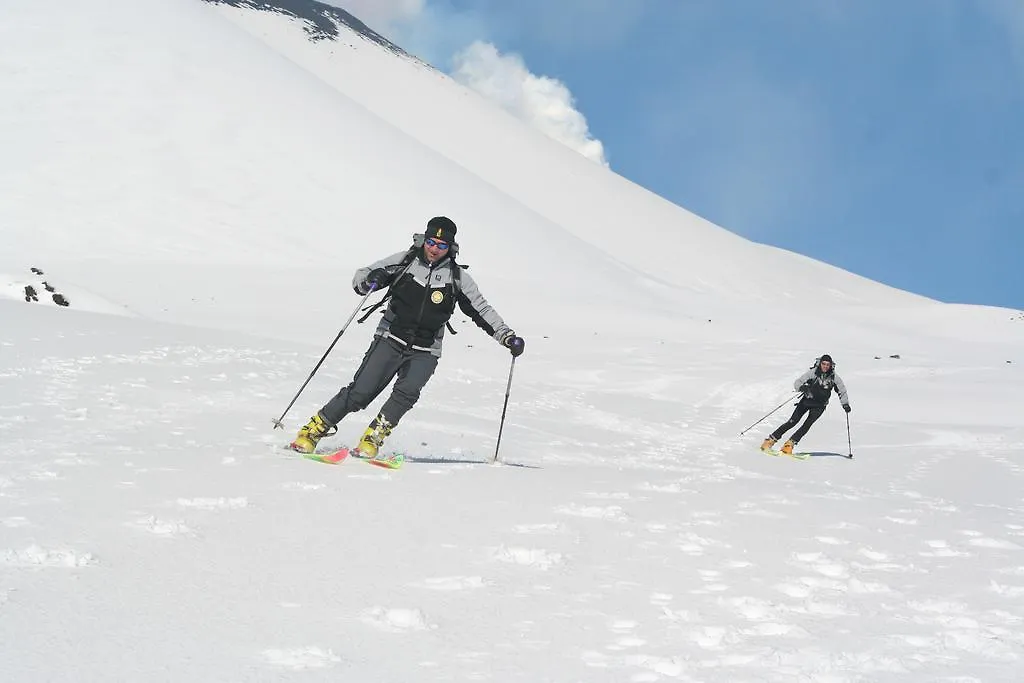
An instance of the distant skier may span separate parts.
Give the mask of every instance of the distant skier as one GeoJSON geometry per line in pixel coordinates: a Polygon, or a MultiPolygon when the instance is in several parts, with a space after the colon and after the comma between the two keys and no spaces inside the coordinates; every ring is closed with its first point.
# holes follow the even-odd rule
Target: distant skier
{"type": "Polygon", "coordinates": [[[351,382],[321,408],[299,432],[291,446],[296,451],[312,454],[319,440],[330,433],[346,415],[365,408],[397,377],[391,395],[364,433],[357,447],[360,457],[376,457],[384,440],[418,400],[421,391],[433,374],[440,358],[444,330],[457,304],[476,324],[516,356],[523,353],[526,343],[512,331],[481,294],[473,278],[455,263],[459,245],[454,241],[457,225],[448,217],[436,217],[428,220],[426,233],[415,235],[412,249],[394,254],[356,271],[351,285],[358,295],[390,287],[386,309],[373,340],[351,382]]]}
{"type": "Polygon", "coordinates": [[[794,390],[802,392],[802,396],[789,420],[777,428],[762,444],[762,450],[769,450],[789,430],[798,424],[803,416],[807,413],[807,419],[803,424],[782,447],[781,452],[792,455],[794,448],[806,434],[814,423],[825,411],[833,390],[838,394],[844,410],[849,413],[851,409],[845,385],[836,372],[832,357],[825,353],[816,362],[814,366],[798,378],[794,383],[794,390]]]}

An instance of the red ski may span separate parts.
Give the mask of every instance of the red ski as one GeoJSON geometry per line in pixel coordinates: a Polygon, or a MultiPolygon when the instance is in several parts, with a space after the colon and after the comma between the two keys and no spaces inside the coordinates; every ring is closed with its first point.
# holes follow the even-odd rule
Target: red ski
{"type": "Polygon", "coordinates": [[[304,454],[304,458],[327,464],[336,465],[342,463],[350,456],[376,466],[389,469],[399,469],[404,462],[404,453],[394,453],[386,455],[379,454],[375,457],[367,457],[361,454],[359,450],[345,446],[329,453],[322,453],[304,454]]]}

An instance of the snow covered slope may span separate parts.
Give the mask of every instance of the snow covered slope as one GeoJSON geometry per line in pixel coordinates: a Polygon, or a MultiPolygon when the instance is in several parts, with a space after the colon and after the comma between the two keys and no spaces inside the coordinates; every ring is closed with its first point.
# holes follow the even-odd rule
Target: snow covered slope
{"type": "MultiPolygon", "coordinates": [[[[538,135],[351,22],[309,40],[306,0],[211,4],[200,0],[12,1],[0,10],[0,638],[3,680],[702,681],[1018,681],[1024,652],[1023,315],[1000,309],[943,305],[873,283],[801,256],[747,242],[668,203],[538,135]],[[358,301],[348,286],[353,268],[405,247],[427,218],[442,213],[459,222],[463,257],[488,298],[528,341],[512,385],[500,467],[490,466],[509,370],[509,355],[462,318],[422,399],[389,441],[410,463],[393,474],[353,462],[334,469],[296,458],[280,446],[354,371],[370,338],[369,325],[352,326],[287,417],[288,434],[269,429],[358,301]],[[738,439],[736,435],[786,398],[791,380],[823,351],[832,352],[852,392],[851,449],[844,415],[833,405],[803,443],[815,456],[804,462],[762,456],[755,446],[785,409],[738,439]],[[258,12],[234,4],[291,5],[293,14],[258,12]]],[[[344,424],[335,444],[355,437],[383,399],[344,424]]]]}
{"type": "Polygon", "coordinates": [[[410,59],[397,59],[383,50],[366,49],[365,41],[353,33],[339,35],[338,41],[307,41],[302,22],[282,22],[279,15],[263,11],[230,9],[225,15],[384,119],[530,207],[560,227],[615,254],[622,261],[686,291],[734,295],[746,300],[770,301],[782,296],[797,296],[806,301],[835,301],[890,302],[900,294],[816,262],[793,258],[787,253],[773,253],[695,216],[537,133],[450,78],[410,59]],[[749,286],[752,273],[757,275],[762,286],[751,290],[749,286]],[[659,258],[650,258],[655,244],[659,258]],[[812,282],[829,286],[807,286],[812,282]]]}
{"type": "MultiPolygon", "coordinates": [[[[960,366],[905,359],[850,372],[855,460],[849,461],[842,413],[833,407],[804,443],[816,456],[805,462],[763,456],[737,433],[778,401],[801,359],[758,345],[603,341],[581,346],[574,339],[532,340],[518,368],[502,448],[505,467],[489,467],[505,379],[488,368],[489,344],[453,363],[450,358],[392,440],[411,460],[393,474],[354,461],[335,468],[289,457],[268,425],[316,359],[319,349],[255,337],[13,302],[0,303],[0,623],[0,667],[11,680],[696,681],[1017,681],[1021,675],[1024,625],[1024,503],[1021,499],[1020,367],[960,366]]],[[[292,414],[292,427],[353,372],[362,340],[341,345],[292,414]]],[[[355,437],[367,414],[345,424],[336,442],[355,437]]]]}

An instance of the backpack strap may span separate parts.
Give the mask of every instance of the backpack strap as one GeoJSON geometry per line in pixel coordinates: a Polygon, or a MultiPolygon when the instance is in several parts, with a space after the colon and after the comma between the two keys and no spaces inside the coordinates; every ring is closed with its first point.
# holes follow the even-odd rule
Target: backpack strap
{"type": "MultiPolygon", "coordinates": [[[[467,269],[469,266],[456,263],[454,258],[450,257],[452,273],[452,280],[456,298],[461,294],[461,273],[463,269],[467,269]]],[[[453,335],[459,334],[448,320],[445,324],[449,332],[453,335]]]]}
{"type": "MultiPolygon", "coordinates": [[[[462,269],[468,269],[469,266],[456,263],[453,257],[449,257],[452,274],[453,285],[456,291],[456,298],[461,292],[461,273],[462,269]]],[[[361,309],[367,312],[357,320],[357,325],[365,322],[371,315],[385,304],[391,298],[390,285],[388,291],[382,299],[376,303],[361,309]]],[[[415,242],[398,265],[402,271],[406,270],[416,258],[422,245],[415,242]]],[[[446,326],[452,335],[458,334],[449,321],[446,321],[446,326]]]]}
{"type": "MultiPolygon", "coordinates": [[[[357,320],[357,325],[365,322],[374,312],[387,303],[391,296],[389,284],[388,290],[384,297],[376,303],[361,309],[367,313],[357,320]]],[[[398,265],[402,273],[407,269],[416,258],[418,247],[414,244],[407,252],[398,265]]]]}

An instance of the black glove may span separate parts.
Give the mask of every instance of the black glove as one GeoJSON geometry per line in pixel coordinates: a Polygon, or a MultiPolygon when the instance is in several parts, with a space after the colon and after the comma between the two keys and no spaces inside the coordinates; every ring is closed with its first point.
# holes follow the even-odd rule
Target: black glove
{"type": "Polygon", "coordinates": [[[525,349],[525,340],[522,338],[515,335],[515,333],[510,331],[505,337],[502,342],[503,345],[510,349],[511,354],[515,357],[517,357],[523,353],[525,349]]]}
{"type": "Polygon", "coordinates": [[[365,283],[367,290],[372,289],[379,290],[385,287],[389,279],[389,274],[384,268],[376,268],[369,273],[365,279],[365,283]]]}
{"type": "Polygon", "coordinates": [[[800,386],[799,391],[805,393],[810,390],[813,383],[813,381],[806,381],[800,386]]]}
{"type": "Polygon", "coordinates": [[[844,403],[843,408],[846,413],[850,413],[851,411],[851,407],[849,404],[845,404],[844,403]]]}

